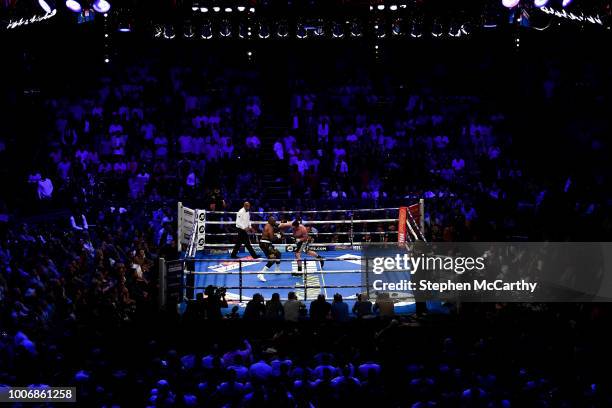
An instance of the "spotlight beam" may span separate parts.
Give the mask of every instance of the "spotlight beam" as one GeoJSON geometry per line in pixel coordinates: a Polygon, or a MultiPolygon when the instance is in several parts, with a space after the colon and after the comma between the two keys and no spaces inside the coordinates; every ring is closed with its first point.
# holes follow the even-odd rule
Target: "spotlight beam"
{"type": "Polygon", "coordinates": [[[93,3],[93,7],[96,12],[101,13],[106,13],[110,10],[111,6],[109,2],[106,0],[95,0],[93,3]]]}
{"type": "Polygon", "coordinates": [[[82,11],[82,7],[80,3],[78,1],[74,0],[66,0],[65,4],[68,9],[76,13],[80,12],[82,11]]]}
{"type": "Polygon", "coordinates": [[[52,12],[54,8],[54,6],[52,9],[52,7],[47,1],[43,0],[38,0],[38,2],[41,8],[48,14],[52,12]]]}
{"type": "Polygon", "coordinates": [[[519,4],[520,0],[502,0],[503,7],[504,6],[508,8],[512,8],[515,7],[519,4]]]}

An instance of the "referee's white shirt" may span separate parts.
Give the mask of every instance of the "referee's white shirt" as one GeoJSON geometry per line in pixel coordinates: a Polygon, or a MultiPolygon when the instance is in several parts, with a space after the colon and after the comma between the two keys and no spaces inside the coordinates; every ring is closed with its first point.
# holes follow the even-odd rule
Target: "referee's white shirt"
{"type": "Polygon", "coordinates": [[[236,218],[236,227],[243,230],[246,230],[251,227],[250,216],[250,212],[246,211],[243,206],[237,213],[236,218]]]}

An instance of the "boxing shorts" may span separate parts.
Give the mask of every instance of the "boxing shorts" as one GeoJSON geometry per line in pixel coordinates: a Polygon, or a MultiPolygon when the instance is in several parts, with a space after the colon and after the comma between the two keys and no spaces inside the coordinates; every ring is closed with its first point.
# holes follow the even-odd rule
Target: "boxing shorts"
{"type": "Polygon", "coordinates": [[[298,241],[296,245],[296,252],[308,252],[309,250],[310,239],[306,241],[298,241]]]}
{"type": "Polygon", "coordinates": [[[266,256],[270,259],[280,259],[281,255],[279,251],[275,248],[271,241],[265,239],[261,239],[259,245],[262,250],[266,256]]]}

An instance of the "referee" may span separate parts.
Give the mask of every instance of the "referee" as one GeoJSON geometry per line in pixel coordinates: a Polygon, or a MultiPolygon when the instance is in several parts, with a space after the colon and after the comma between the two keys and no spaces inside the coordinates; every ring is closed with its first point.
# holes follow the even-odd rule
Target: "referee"
{"type": "Polygon", "coordinates": [[[238,258],[237,254],[242,244],[244,244],[246,248],[254,259],[259,258],[257,254],[253,248],[250,242],[248,232],[253,230],[251,226],[250,215],[250,202],[244,202],[243,207],[237,212],[236,217],[236,226],[238,234],[236,242],[231,254],[231,258],[238,258]]]}

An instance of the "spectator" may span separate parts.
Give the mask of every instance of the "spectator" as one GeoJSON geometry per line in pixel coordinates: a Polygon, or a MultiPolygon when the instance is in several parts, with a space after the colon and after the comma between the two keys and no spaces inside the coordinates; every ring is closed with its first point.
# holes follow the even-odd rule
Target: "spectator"
{"type": "Polygon", "coordinates": [[[87,231],[89,227],[85,214],[79,211],[76,212],[70,216],[70,222],[71,226],[74,230],[81,231],[87,231]]]}
{"type": "Polygon", "coordinates": [[[361,384],[359,380],[353,377],[352,373],[351,366],[345,365],[342,369],[341,375],[339,375],[332,380],[332,385],[336,390],[341,399],[348,400],[355,400],[358,398],[361,391],[361,384]]]}
{"type": "Polygon", "coordinates": [[[272,376],[273,372],[272,368],[265,360],[261,359],[259,361],[251,365],[249,371],[249,375],[252,380],[256,381],[260,384],[264,383],[272,376]]]}
{"type": "Polygon", "coordinates": [[[274,143],[273,148],[274,152],[278,160],[284,160],[284,149],[283,144],[281,140],[278,140],[274,143]]]}
{"type": "Polygon", "coordinates": [[[300,156],[296,163],[298,172],[300,173],[302,177],[304,177],[308,168],[308,162],[304,159],[303,155],[300,155],[300,156]]]}
{"type": "Polygon", "coordinates": [[[349,320],[349,311],[348,306],[344,301],[343,303],[342,295],[335,293],[333,301],[331,307],[331,316],[334,321],[341,322],[345,322],[349,320]]]}
{"type": "Polygon", "coordinates": [[[255,321],[262,320],[266,314],[266,307],[264,304],[264,299],[262,295],[258,293],[254,293],[253,297],[247,304],[243,317],[246,320],[250,320],[255,321]]]}
{"type": "Polygon", "coordinates": [[[461,158],[454,158],[452,161],[452,166],[456,173],[457,172],[462,171],[465,166],[465,161],[461,158]]]}
{"type": "Polygon", "coordinates": [[[280,293],[273,293],[271,299],[266,304],[266,311],[265,316],[267,320],[278,321],[284,320],[284,307],[280,300],[280,293]]]}
{"type": "Polygon", "coordinates": [[[246,144],[247,148],[255,150],[259,149],[261,145],[261,141],[260,140],[255,134],[251,134],[251,136],[247,137],[246,140],[246,144]]]}
{"type": "Polygon", "coordinates": [[[373,308],[373,312],[376,313],[381,317],[389,318],[395,316],[394,303],[390,298],[388,293],[384,292],[378,293],[376,301],[373,308]]]}
{"type": "Polygon", "coordinates": [[[42,177],[38,182],[38,198],[41,200],[48,200],[52,198],[53,193],[53,189],[54,189],[52,181],[47,177],[42,177]]]}
{"type": "Polygon", "coordinates": [[[206,315],[209,320],[218,320],[222,318],[221,309],[228,307],[224,292],[218,293],[215,287],[210,285],[205,288],[204,293],[206,297],[204,300],[206,312],[206,315]]]}
{"type": "Polygon", "coordinates": [[[352,312],[357,315],[358,318],[363,318],[372,315],[372,303],[366,296],[362,294],[357,294],[357,301],[353,304],[352,312]]]}
{"type": "Polygon", "coordinates": [[[331,303],[327,302],[324,294],[319,294],[316,300],[311,302],[310,309],[310,318],[312,321],[319,322],[325,321],[325,320],[330,318],[331,308],[331,303]]]}
{"type": "Polygon", "coordinates": [[[65,157],[57,164],[58,170],[58,174],[61,179],[65,181],[69,178],[70,172],[72,165],[70,161],[67,157],[65,157]]]}
{"type": "Polygon", "coordinates": [[[340,374],[340,370],[331,364],[330,358],[325,354],[322,357],[321,363],[313,370],[312,374],[315,379],[323,379],[326,375],[330,375],[333,378],[340,374]]]}
{"type": "Polygon", "coordinates": [[[329,134],[329,123],[327,119],[328,118],[321,118],[320,122],[319,122],[317,131],[318,137],[318,142],[321,143],[326,143],[328,142],[329,134]]]}
{"type": "Polygon", "coordinates": [[[284,303],[283,307],[284,311],[284,317],[286,321],[294,322],[298,322],[306,306],[300,301],[299,301],[295,292],[288,292],[288,300],[284,303]]]}

